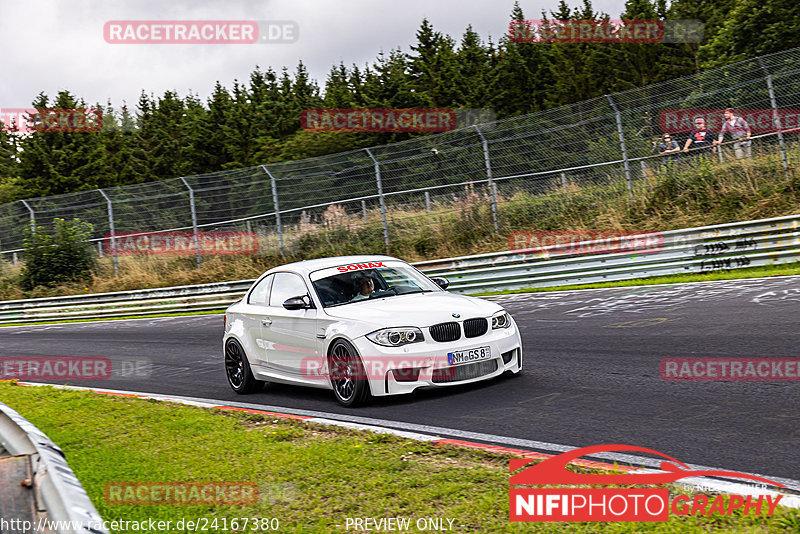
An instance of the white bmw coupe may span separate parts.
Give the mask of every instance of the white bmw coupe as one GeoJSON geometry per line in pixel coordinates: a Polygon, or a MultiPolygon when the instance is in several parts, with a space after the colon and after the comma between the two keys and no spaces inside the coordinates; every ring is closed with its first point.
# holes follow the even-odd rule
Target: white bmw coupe
{"type": "Polygon", "coordinates": [[[407,263],[389,256],[347,256],[297,262],[268,270],[254,283],[242,299],[226,309],[223,344],[227,379],[233,390],[243,394],[255,391],[267,381],[331,389],[339,403],[345,406],[355,406],[374,396],[410,393],[419,387],[441,387],[490,379],[507,371],[516,374],[522,370],[522,348],[520,334],[512,317],[499,305],[482,299],[448,293],[446,278],[429,278],[407,263]]]}

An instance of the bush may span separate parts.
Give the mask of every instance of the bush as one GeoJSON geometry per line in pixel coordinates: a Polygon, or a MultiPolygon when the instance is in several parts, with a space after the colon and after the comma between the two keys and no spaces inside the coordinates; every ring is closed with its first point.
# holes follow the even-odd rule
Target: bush
{"type": "Polygon", "coordinates": [[[43,227],[37,227],[34,231],[27,227],[24,243],[24,251],[25,264],[21,273],[20,283],[24,290],[31,290],[38,286],[53,286],[65,282],[90,281],[97,264],[89,241],[93,228],[91,224],[75,219],[68,221],[57,218],[54,221],[54,231],[52,235],[47,233],[43,227]]]}

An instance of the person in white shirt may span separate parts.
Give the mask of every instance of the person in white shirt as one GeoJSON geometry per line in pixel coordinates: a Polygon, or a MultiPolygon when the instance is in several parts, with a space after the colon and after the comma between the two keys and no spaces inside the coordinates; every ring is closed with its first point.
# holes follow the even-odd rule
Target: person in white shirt
{"type": "Polygon", "coordinates": [[[368,299],[370,295],[374,292],[374,283],[371,277],[367,276],[363,276],[356,279],[355,283],[358,289],[358,293],[350,299],[350,302],[353,302],[361,300],[368,299]]]}

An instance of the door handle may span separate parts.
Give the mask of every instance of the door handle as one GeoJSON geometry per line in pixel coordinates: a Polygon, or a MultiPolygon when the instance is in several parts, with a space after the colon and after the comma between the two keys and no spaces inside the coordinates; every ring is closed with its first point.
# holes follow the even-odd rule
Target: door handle
{"type": "Polygon", "coordinates": [[[265,318],[261,320],[262,325],[266,326],[270,326],[272,324],[272,320],[268,318],[265,318]]]}

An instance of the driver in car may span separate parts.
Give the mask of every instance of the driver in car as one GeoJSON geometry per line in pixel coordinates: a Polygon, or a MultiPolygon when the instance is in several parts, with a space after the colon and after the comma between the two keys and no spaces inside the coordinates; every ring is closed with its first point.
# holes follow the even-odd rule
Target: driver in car
{"type": "Polygon", "coordinates": [[[368,276],[363,276],[356,278],[355,283],[358,291],[355,296],[350,299],[350,302],[360,301],[361,300],[368,299],[374,291],[374,283],[372,278],[368,276]]]}

